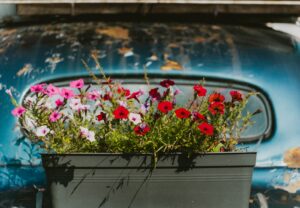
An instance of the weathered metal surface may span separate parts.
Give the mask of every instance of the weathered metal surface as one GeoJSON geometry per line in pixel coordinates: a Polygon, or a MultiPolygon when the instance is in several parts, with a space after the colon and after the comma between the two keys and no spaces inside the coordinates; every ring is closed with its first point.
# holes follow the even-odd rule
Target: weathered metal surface
{"type": "MultiPolygon", "coordinates": [[[[0,32],[0,101],[0,165],[40,165],[40,159],[38,154],[39,150],[36,146],[32,146],[27,140],[21,140],[21,146],[15,145],[15,141],[23,136],[15,125],[16,120],[9,114],[13,107],[4,91],[10,88],[17,99],[21,100],[31,84],[45,82],[58,78],[70,79],[88,74],[80,61],[81,57],[90,64],[93,71],[97,72],[89,54],[97,55],[108,76],[118,75],[134,77],[143,77],[145,65],[150,76],[159,78],[172,76],[178,79],[199,79],[203,76],[251,84],[263,90],[269,98],[273,106],[274,117],[272,134],[258,146],[255,142],[247,144],[248,150],[258,150],[256,167],[253,179],[253,189],[258,191],[266,197],[268,203],[292,204],[296,206],[299,201],[299,186],[300,176],[298,168],[299,140],[300,130],[298,126],[299,122],[299,110],[300,96],[298,92],[300,88],[300,66],[299,39],[273,30],[267,27],[220,25],[205,25],[197,23],[176,24],[172,23],[122,23],[79,22],[71,23],[46,24],[18,27],[2,28],[0,32]],[[275,200],[278,193],[283,193],[278,201],[275,200]]],[[[6,176],[15,175],[10,182],[6,177],[0,177],[0,189],[11,189],[41,183],[44,179],[40,172],[32,170],[31,174],[19,174],[8,167],[5,171],[6,176]]]]}
{"type": "Polygon", "coordinates": [[[300,12],[300,1],[289,2],[289,4],[280,3],[280,1],[277,1],[273,4],[268,4],[265,0],[266,4],[212,4],[209,3],[205,4],[175,4],[174,2],[149,4],[133,3],[125,3],[120,1],[119,3],[107,3],[75,4],[60,4],[59,2],[52,4],[21,4],[17,5],[17,14],[22,15],[49,15],[53,14],[68,15],[93,14],[117,14],[121,13],[136,14],[138,13],[143,14],[189,14],[194,13],[224,14],[275,14],[284,15],[289,14],[298,15],[300,12]]]}

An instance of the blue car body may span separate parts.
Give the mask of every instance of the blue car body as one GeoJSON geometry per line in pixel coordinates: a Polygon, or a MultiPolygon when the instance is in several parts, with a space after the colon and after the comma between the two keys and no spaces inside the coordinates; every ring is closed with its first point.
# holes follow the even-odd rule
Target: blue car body
{"type": "Polygon", "coordinates": [[[252,183],[252,198],[249,203],[253,207],[300,207],[300,170],[300,133],[300,92],[300,41],[289,35],[261,26],[208,25],[197,23],[119,23],[79,22],[75,23],[65,23],[30,25],[14,27],[3,27],[0,31],[0,171],[0,201],[10,197],[9,192],[32,187],[43,187],[45,179],[43,169],[40,165],[39,149],[23,137],[16,125],[18,120],[10,114],[13,107],[5,91],[10,89],[19,102],[23,100],[31,85],[39,83],[74,79],[88,76],[88,72],[84,67],[81,60],[85,60],[97,74],[90,55],[93,54],[98,57],[107,75],[125,80],[128,78],[143,79],[146,67],[148,77],[160,79],[172,77],[176,80],[197,80],[204,78],[229,83],[236,83],[256,89],[263,94],[268,103],[270,128],[262,137],[248,141],[244,144],[250,150],[257,151],[257,160],[252,183]]]}

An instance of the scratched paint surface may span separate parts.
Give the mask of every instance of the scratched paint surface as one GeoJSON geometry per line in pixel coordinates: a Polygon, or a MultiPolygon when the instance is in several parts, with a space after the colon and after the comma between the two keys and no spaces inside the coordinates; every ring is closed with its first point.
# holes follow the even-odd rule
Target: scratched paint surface
{"type": "MultiPolygon", "coordinates": [[[[271,190],[279,190],[294,194],[300,191],[300,175],[295,168],[299,168],[299,140],[300,130],[299,125],[300,81],[300,60],[299,41],[291,37],[267,28],[260,28],[241,26],[230,26],[191,24],[133,23],[111,23],[85,22],[83,23],[68,23],[52,24],[0,29],[0,164],[5,165],[17,164],[28,165],[40,165],[39,149],[25,140],[18,146],[15,141],[23,136],[15,125],[16,121],[10,114],[12,107],[5,94],[5,90],[10,89],[20,100],[31,84],[58,78],[68,78],[88,74],[81,63],[81,59],[86,60],[96,74],[97,72],[90,57],[91,53],[98,57],[107,74],[113,75],[118,74],[130,76],[143,75],[145,67],[149,75],[156,76],[174,76],[178,79],[193,78],[202,76],[228,79],[252,84],[263,90],[269,98],[273,108],[274,118],[274,128],[271,135],[259,145],[255,142],[247,144],[248,150],[258,150],[257,168],[254,174],[253,185],[271,190]]],[[[0,190],[9,189],[37,184],[43,184],[43,169],[35,169],[31,170],[37,177],[31,177],[27,169],[19,172],[8,168],[0,168],[0,190]],[[13,170],[16,178],[8,178],[13,170]]]]}

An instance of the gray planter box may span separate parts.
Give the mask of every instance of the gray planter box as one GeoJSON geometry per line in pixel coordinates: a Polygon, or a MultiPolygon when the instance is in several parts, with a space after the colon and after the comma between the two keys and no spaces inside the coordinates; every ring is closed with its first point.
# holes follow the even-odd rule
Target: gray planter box
{"type": "Polygon", "coordinates": [[[169,208],[248,208],[251,183],[252,173],[256,158],[256,153],[250,152],[246,153],[216,153],[198,154],[191,157],[181,154],[174,154],[162,155],[159,160],[155,169],[152,168],[151,158],[151,154],[43,154],[42,158],[47,177],[49,198],[44,203],[47,207],[62,208],[169,208]]]}

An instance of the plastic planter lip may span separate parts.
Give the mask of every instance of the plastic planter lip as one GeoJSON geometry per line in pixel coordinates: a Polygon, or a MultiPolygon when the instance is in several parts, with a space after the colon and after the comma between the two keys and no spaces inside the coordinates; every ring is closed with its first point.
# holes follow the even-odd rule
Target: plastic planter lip
{"type": "MultiPolygon", "coordinates": [[[[147,153],[86,153],[72,153],[70,154],[42,154],[43,162],[44,167],[56,167],[66,165],[81,168],[79,167],[112,168],[121,168],[150,167],[152,163],[153,154],[147,153]]],[[[222,167],[253,167],[255,164],[256,156],[256,152],[222,152],[218,153],[200,153],[188,155],[181,153],[175,153],[159,154],[156,168],[167,168],[188,167],[192,168],[203,167],[211,167],[215,166],[222,167]]]]}

